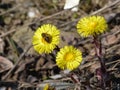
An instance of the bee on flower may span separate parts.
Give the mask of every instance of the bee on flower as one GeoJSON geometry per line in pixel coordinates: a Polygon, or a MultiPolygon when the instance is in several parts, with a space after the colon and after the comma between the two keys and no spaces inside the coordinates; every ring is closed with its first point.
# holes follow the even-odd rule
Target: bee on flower
{"type": "Polygon", "coordinates": [[[82,18],[78,21],[77,28],[78,33],[83,37],[87,37],[91,35],[94,36],[98,35],[106,31],[108,27],[107,23],[104,17],[100,16],[88,16],[83,18],[82,18]]]}
{"type": "Polygon", "coordinates": [[[36,52],[41,53],[39,54],[44,53],[51,53],[51,51],[53,51],[57,44],[58,46],[59,42],[59,38],[60,40],[59,34],[60,36],[60,31],[58,30],[56,26],[49,24],[45,24],[43,25],[37,29],[35,33],[34,32],[33,41],[32,39],[33,46],[36,52]]]}
{"type": "Polygon", "coordinates": [[[56,60],[56,64],[57,64],[59,68],[64,69],[72,70],[77,68],[80,64],[82,61],[82,55],[81,51],[77,49],[72,46],[66,46],[62,48],[61,48],[59,52],[57,53],[56,60]]]}

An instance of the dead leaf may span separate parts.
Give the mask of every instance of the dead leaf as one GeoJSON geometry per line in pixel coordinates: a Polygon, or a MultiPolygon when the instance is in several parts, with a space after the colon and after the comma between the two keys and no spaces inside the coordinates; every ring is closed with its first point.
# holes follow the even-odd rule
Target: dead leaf
{"type": "Polygon", "coordinates": [[[6,58],[1,56],[0,57],[0,73],[10,69],[14,66],[12,62],[6,58]]]}

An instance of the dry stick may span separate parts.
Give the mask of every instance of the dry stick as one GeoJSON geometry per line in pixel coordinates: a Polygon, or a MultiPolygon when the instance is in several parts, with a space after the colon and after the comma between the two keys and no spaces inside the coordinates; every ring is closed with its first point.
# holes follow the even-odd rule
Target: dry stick
{"type": "MultiPolygon", "coordinates": [[[[58,15],[65,12],[65,10],[63,10],[61,11],[56,13],[46,17],[41,19],[42,18],[38,18],[39,22],[42,21],[46,20],[50,18],[58,15]]],[[[4,37],[16,31],[15,29],[13,30],[11,30],[2,35],[0,35],[0,38],[4,37]]],[[[28,23],[23,26],[24,27],[31,25],[37,22],[31,22],[33,23],[28,23]]]]}
{"type": "MultiPolygon", "coordinates": [[[[22,53],[15,65],[3,78],[3,80],[7,80],[6,79],[9,75],[15,68],[17,66],[24,55],[32,46],[31,44],[30,48],[29,46],[26,51],[22,53]]],[[[120,2],[120,0],[117,0],[111,4],[104,7],[96,11],[89,15],[93,15],[98,13],[116,4],[120,2]]],[[[41,19],[40,17],[40,21],[46,20],[50,18],[58,15],[66,11],[64,10],[59,12],[55,14],[53,14],[51,15],[41,19]]],[[[3,35],[0,35],[0,38],[8,35],[11,33],[15,32],[15,30],[12,30],[8,32],[3,35]]],[[[19,5],[18,5],[15,7],[11,9],[6,12],[0,14],[1,15],[2,15],[14,10],[15,8],[21,5],[20,3],[19,5]]],[[[23,26],[24,27],[28,26],[29,25],[36,23],[34,22],[30,23],[29,23],[23,26]]],[[[74,22],[78,20],[79,19],[75,19],[77,20],[71,21],[74,22]]],[[[69,24],[68,22],[66,25],[69,24]]],[[[70,23],[71,23],[71,22],[70,22],[70,23]]]]}
{"type": "MultiPolygon", "coordinates": [[[[106,9],[114,5],[119,3],[120,1],[120,0],[117,0],[113,2],[114,3],[109,4],[98,10],[90,14],[90,15],[94,15],[101,12],[106,9]]],[[[62,10],[64,11],[61,11],[57,13],[51,15],[41,19],[42,18],[38,18],[39,21],[43,21],[55,16],[59,15],[60,14],[65,12],[67,10],[62,10]]],[[[8,32],[3,35],[0,35],[0,39],[2,37],[8,36],[7,35],[12,33],[16,31],[14,30],[12,30],[8,32]]],[[[65,24],[60,25],[60,27],[62,27],[71,23],[78,21],[80,18],[76,19],[72,21],[65,24]]],[[[13,8],[5,13],[1,13],[0,15],[2,15],[14,10],[16,8],[13,8]]],[[[37,22],[31,22],[33,23],[28,23],[23,26],[24,27],[28,26],[37,22]]],[[[17,7],[17,6],[16,5],[16,7],[17,7]]],[[[82,10],[82,12],[83,12],[83,11],[82,10]]]]}
{"type": "MultiPolygon", "coordinates": [[[[46,20],[50,18],[59,15],[67,11],[67,10],[63,10],[49,16],[47,16],[44,18],[41,19],[41,18],[38,18],[39,22],[42,21],[46,20]]],[[[37,22],[36,21],[35,22],[29,23],[23,26],[28,26],[31,25],[37,22]]],[[[71,9],[74,7],[70,8],[71,9]]],[[[75,7],[75,6],[74,6],[75,7]]]]}
{"type": "Polygon", "coordinates": [[[113,61],[105,64],[108,65],[115,63],[120,62],[120,58],[119,60],[113,61]]]}
{"type": "MultiPolygon", "coordinates": [[[[113,6],[119,3],[120,3],[120,0],[115,0],[117,1],[112,2],[114,3],[108,4],[102,8],[96,11],[95,11],[89,15],[94,15],[99,13],[105,10],[105,9],[109,9],[108,8],[113,6]]],[[[62,27],[74,22],[76,22],[81,18],[78,18],[70,22],[68,22],[64,24],[60,25],[60,27],[62,27]]],[[[85,16],[87,16],[86,13],[85,16]]],[[[82,10],[82,12],[83,12],[83,11],[82,10]]]]}
{"type": "Polygon", "coordinates": [[[19,4],[14,7],[4,12],[0,13],[0,16],[10,12],[16,9],[22,5],[23,4],[19,4]]]}
{"type": "Polygon", "coordinates": [[[4,37],[16,31],[15,29],[8,31],[5,33],[1,35],[0,34],[0,38],[4,37]]]}
{"type": "Polygon", "coordinates": [[[115,67],[119,64],[120,64],[120,62],[117,62],[112,68],[113,71],[115,67]]]}
{"type": "Polygon", "coordinates": [[[120,1],[120,0],[117,0],[109,4],[98,10],[90,14],[90,15],[94,15],[110,7],[116,5],[114,4],[118,4],[120,1]]]}
{"type": "Polygon", "coordinates": [[[24,56],[32,46],[31,44],[20,56],[12,69],[8,71],[8,72],[2,79],[2,80],[6,80],[8,76],[9,76],[19,63],[24,56]]]}
{"type": "MultiPolygon", "coordinates": [[[[3,78],[2,80],[6,80],[7,78],[12,72],[20,62],[23,57],[25,55],[25,53],[27,53],[28,50],[32,47],[32,45],[29,46],[26,51],[25,51],[20,56],[12,69],[8,71],[8,73],[3,78]]],[[[55,14],[49,16],[40,20],[41,21],[48,19],[47,19],[60,14],[63,13],[66,10],[61,11],[55,14]]],[[[12,31],[1,36],[0,37],[5,36],[11,33],[11,32],[14,32],[15,30],[11,30],[12,31]]],[[[34,23],[27,24],[23,26],[27,26],[34,23]]],[[[35,22],[34,22],[35,23],[35,22]]]]}
{"type": "MultiPolygon", "coordinates": [[[[90,63],[89,63],[81,66],[80,69],[81,70],[88,67],[93,65],[94,64],[96,63],[94,62],[90,63]]],[[[115,61],[109,62],[105,64],[106,66],[111,64],[120,62],[120,59],[115,61]]]]}
{"type": "MultiPolygon", "coordinates": [[[[71,23],[76,22],[81,18],[78,18],[71,21],[72,22],[69,21],[60,25],[59,27],[63,27],[71,23]]],[[[87,12],[86,14],[83,10],[79,9],[81,13],[83,16],[87,16],[87,12]]]]}
{"type": "MultiPolygon", "coordinates": [[[[93,65],[94,63],[95,65],[95,60],[94,62],[88,63],[85,64],[79,67],[80,70],[82,70],[93,65]]],[[[120,59],[115,61],[109,62],[105,64],[106,66],[111,64],[116,63],[115,65],[120,63],[120,59]]],[[[69,74],[62,74],[61,76],[62,77],[60,78],[65,77],[69,74]]],[[[49,68],[42,68],[39,70],[49,70],[47,69],[49,68]]],[[[57,65],[53,65],[52,67],[56,66],[57,65]]],[[[113,69],[115,68],[111,69],[110,70],[115,70],[113,69]]],[[[49,69],[53,69],[50,67],[49,69]]],[[[107,71],[109,71],[109,70],[108,68],[107,71]]],[[[75,81],[76,81],[76,80],[75,79],[75,81]]]]}

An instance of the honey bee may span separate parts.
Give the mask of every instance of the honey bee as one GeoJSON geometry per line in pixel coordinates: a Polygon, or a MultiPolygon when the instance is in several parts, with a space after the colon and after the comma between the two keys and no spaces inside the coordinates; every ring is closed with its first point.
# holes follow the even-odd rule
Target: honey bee
{"type": "Polygon", "coordinates": [[[51,43],[52,39],[52,38],[49,34],[45,33],[42,33],[42,36],[46,42],[51,43]]]}

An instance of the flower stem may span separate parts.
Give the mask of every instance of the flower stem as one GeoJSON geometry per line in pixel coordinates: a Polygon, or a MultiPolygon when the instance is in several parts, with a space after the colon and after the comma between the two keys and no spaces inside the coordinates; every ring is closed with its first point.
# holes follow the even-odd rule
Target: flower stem
{"type": "Polygon", "coordinates": [[[96,73],[99,78],[97,79],[100,80],[100,81],[101,86],[104,90],[106,86],[105,84],[106,82],[105,81],[107,74],[106,68],[103,56],[102,51],[102,47],[101,40],[100,38],[99,40],[97,36],[94,36],[94,37],[95,51],[98,58],[100,62],[100,68],[96,70],[96,73]]]}

